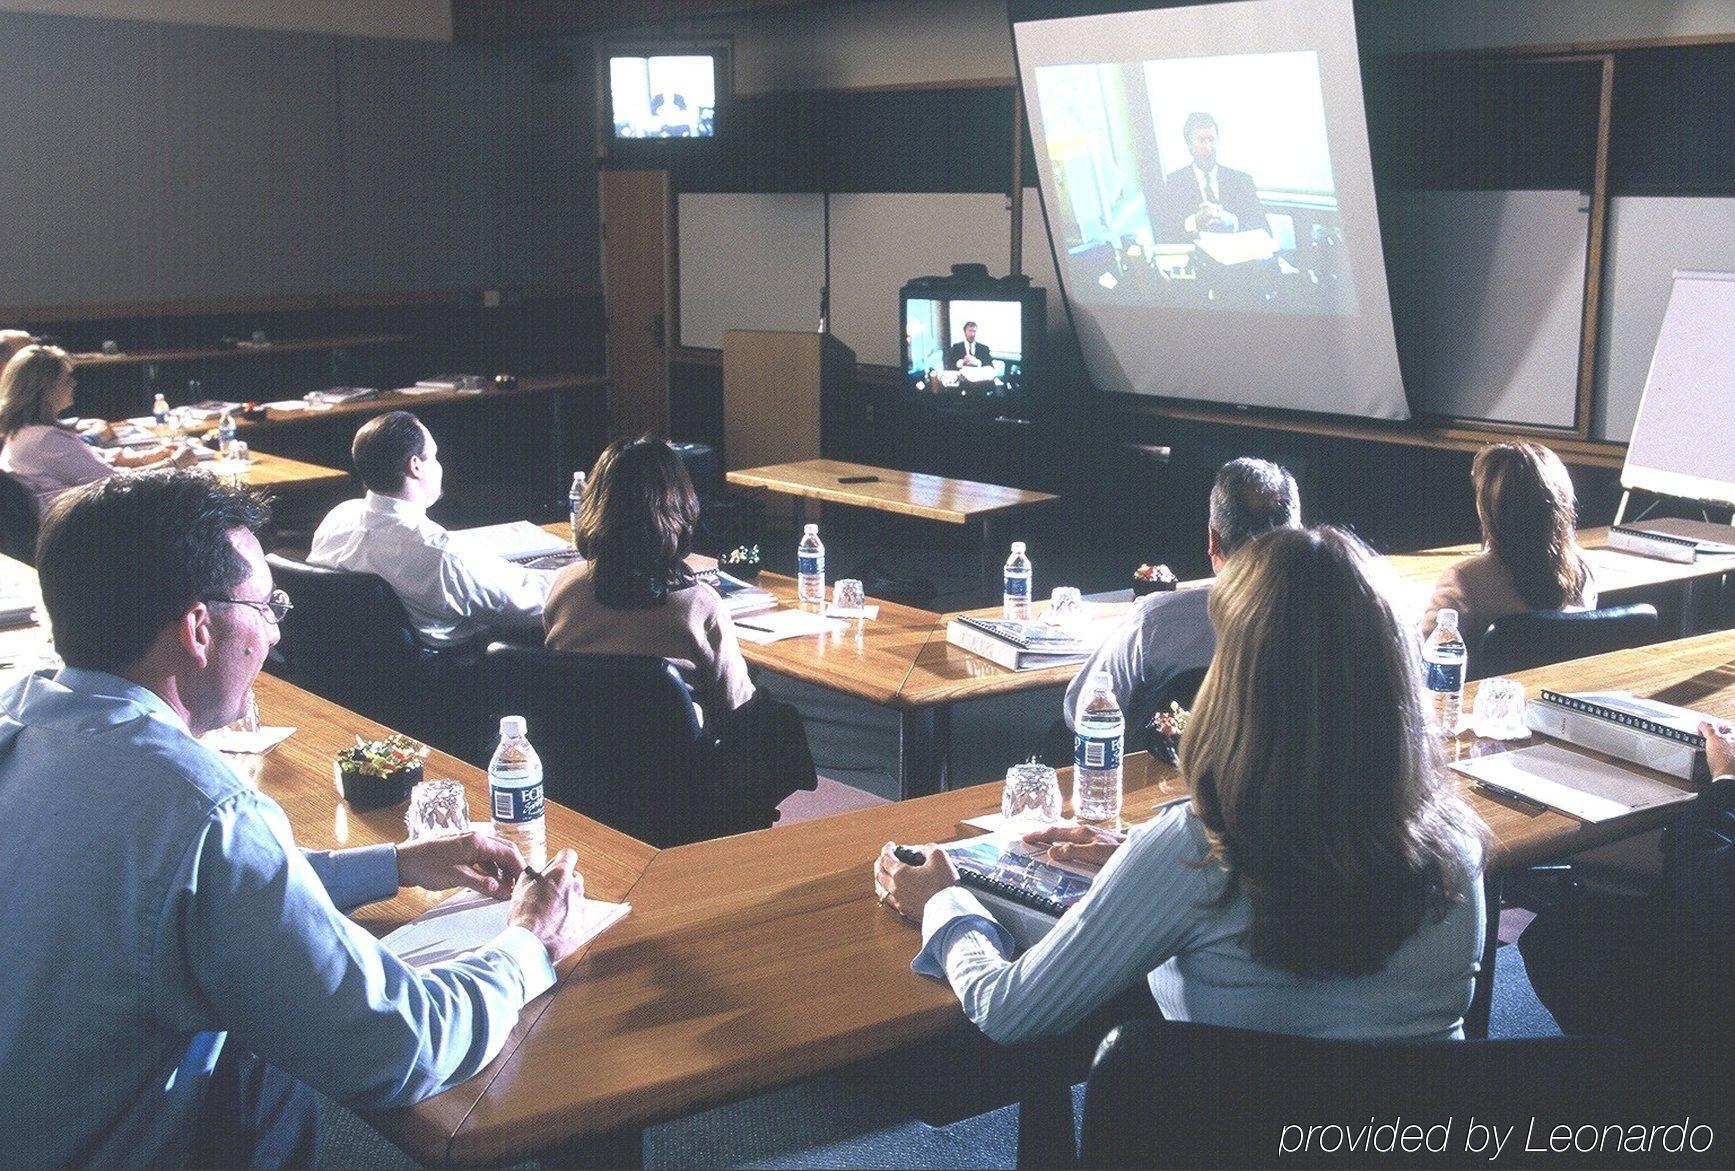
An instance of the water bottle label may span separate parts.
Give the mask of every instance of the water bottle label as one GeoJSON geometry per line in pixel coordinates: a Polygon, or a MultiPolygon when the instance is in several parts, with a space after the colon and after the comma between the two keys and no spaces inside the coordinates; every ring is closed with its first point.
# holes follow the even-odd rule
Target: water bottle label
{"type": "Polygon", "coordinates": [[[1003,593],[1007,597],[1022,599],[1028,599],[1031,584],[1030,577],[1016,577],[1008,575],[1004,579],[1003,593]]]}
{"type": "Polygon", "coordinates": [[[1429,690],[1435,692],[1457,692],[1462,690],[1464,682],[1465,665],[1464,661],[1452,662],[1431,661],[1427,665],[1426,683],[1429,690]]]}
{"type": "Polygon", "coordinates": [[[804,575],[817,575],[823,572],[824,558],[818,555],[800,555],[798,559],[798,573],[804,575]]]}
{"type": "Polygon", "coordinates": [[[544,788],[541,782],[519,788],[491,786],[492,820],[503,823],[520,823],[538,820],[544,816],[544,788]]]}
{"type": "Polygon", "coordinates": [[[1075,750],[1074,759],[1075,767],[1093,769],[1108,769],[1119,768],[1122,762],[1123,744],[1121,737],[1090,737],[1079,733],[1075,738],[1075,750]]]}

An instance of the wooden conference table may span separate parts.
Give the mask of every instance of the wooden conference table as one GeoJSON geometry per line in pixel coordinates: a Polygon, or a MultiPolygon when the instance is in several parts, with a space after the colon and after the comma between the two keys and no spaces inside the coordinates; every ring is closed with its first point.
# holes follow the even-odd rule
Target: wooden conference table
{"type": "MultiPolygon", "coordinates": [[[[347,485],[351,475],[346,471],[267,453],[254,451],[250,453],[244,477],[245,483],[255,488],[284,490],[330,488],[347,485]]],[[[235,464],[220,458],[200,465],[218,475],[231,474],[235,464]]]]}
{"type": "MultiPolygon", "coordinates": [[[[742,642],[742,650],[749,664],[891,710],[898,718],[900,792],[907,798],[947,788],[952,711],[957,704],[1068,684],[1079,669],[1075,664],[1015,672],[948,643],[945,624],[956,614],[940,614],[896,603],[876,601],[881,610],[875,620],[852,620],[829,634],[793,638],[765,645],[742,642]]],[[[1667,611],[1675,590],[1715,584],[1735,567],[1735,557],[1708,557],[1684,565],[1607,548],[1607,529],[1587,529],[1580,533],[1606,601],[1656,601],[1667,611]]],[[[1478,550],[1475,546],[1456,546],[1386,557],[1401,582],[1400,606],[1415,619],[1424,611],[1440,572],[1478,550]]],[[[1735,528],[1684,521],[1646,522],[1657,529],[1711,540],[1735,541],[1735,528]]],[[[794,579],[765,571],[756,581],[787,606],[797,605],[794,579]]],[[[1131,602],[1096,603],[1097,613],[1105,615],[1130,607],[1131,602]]],[[[569,541],[570,526],[563,522],[543,527],[569,541]]],[[[997,607],[963,612],[997,616],[997,607]]]]}
{"type": "Polygon", "coordinates": [[[1000,570],[995,525],[1007,514],[1059,498],[1047,493],[827,459],[814,459],[727,472],[726,479],[733,486],[768,490],[795,497],[797,529],[802,523],[806,499],[962,525],[981,524],[982,582],[987,593],[997,596],[1000,570]]]}
{"type": "MultiPolygon", "coordinates": [[[[998,808],[999,785],[983,785],[792,825],[660,851],[561,807],[549,805],[549,846],[577,848],[590,895],[633,903],[633,913],[564,965],[556,988],[528,1006],[500,1056],[479,1075],[413,1107],[375,1116],[375,1124],[422,1162],[498,1163],[540,1151],[556,1161],[587,1156],[631,1160],[646,1125],[930,1040],[962,1024],[951,990],[909,972],[920,934],[874,900],[868,867],[884,841],[923,842],[960,836],[960,821],[998,808]]],[[[326,849],[398,840],[403,833],[401,808],[356,814],[337,798],[331,761],[356,733],[380,735],[380,725],[268,675],[255,685],[264,722],[297,726],[297,734],[265,756],[232,757],[238,770],[284,807],[302,846],[326,849]]],[[[1720,632],[1520,674],[1528,689],[1623,689],[1725,718],[1735,716],[1735,632],[1720,632]]],[[[1560,856],[1661,825],[1673,811],[1651,810],[1595,826],[1479,792],[1469,798],[1492,828],[1495,871],[1560,856]]],[[[1127,820],[1140,820],[1182,791],[1175,770],[1136,753],[1127,758],[1127,820]]],[[[383,933],[431,907],[439,895],[406,890],[356,913],[368,929],[383,933]]],[[[486,809],[486,779],[481,770],[434,752],[426,769],[464,782],[473,809],[486,809]]],[[[28,567],[0,558],[0,583],[32,590],[35,575],[28,567]]],[[[20,634],[46,644],[46,631],[27,627],[20,634]]]]}
{"type": "MultiPolygon", "coordinates": [[[[921,842],[960,836],[959,820],[998,808],[999,785],[985,785],[654,853],[626,895],[634,913],[600,938],[515,1035],[506,1053],[474,1081],[376,1122],[417,1157],[429,1162],[498,1163],[540,1152],[557,1162],[590,1156],[629,1160],[646,1125],[936,1038],[962,1022],[950,989],[912,974],[908,963],[920,944],[918,930],[876,904],[868,872],[884,841],[921,842]]],[[[1527,687],[1623,688],[1725,716],[1735,715],[1735,634],[1725,633],[1595,658],[1523,674],[1527,687]]],[[[1469,798],[1493,829],[1496,870],[1560,856],[1662,824],[1669,809],[1596,825],[1474,792],[1469,798]]],[[[1182,791],[1174,771],[1137,753],[1127,758],[1128,818],[1137,820],[1182,791]]],[[[302,816],[331,819],[315,802],[302,816]]],[[[608,865],[632,864],[624,848],[608,865]]]]}
{"type": "MultiPolygon", "coordinates": [[[[947,643],[945,615],[893,602],[869,599],[880,608],[874,620],[839,620],[837,630],[762,644],[741,640],[741,650],[750,665],[895,712],[899,725],[898,773],[902,797],[918,796],[944,789],[948,780],[951,704],[1070,681],[1077,664],[1016,673],[947,643]]],[[[799,608],[794,578],[763,571],[754,583],[774,594],[785,607],[799,608]]],[[[571,541],[571,526],[564,521],[541,526],[565,541],[571,541]]]]}

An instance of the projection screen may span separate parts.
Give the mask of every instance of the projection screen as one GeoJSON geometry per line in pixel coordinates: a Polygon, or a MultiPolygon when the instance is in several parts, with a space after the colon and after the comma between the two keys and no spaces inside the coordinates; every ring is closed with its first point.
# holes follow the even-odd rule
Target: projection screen
{"type": "Polygon", "coordinates": [[[1410,417],[1399,368],[1375,203],[1351,0],[1257,0],[1246,2],[1016,22],[1014,40],[1050,238],[1067,302],[1093,383],[1105,391],[1394,420],[1410,417]]]}

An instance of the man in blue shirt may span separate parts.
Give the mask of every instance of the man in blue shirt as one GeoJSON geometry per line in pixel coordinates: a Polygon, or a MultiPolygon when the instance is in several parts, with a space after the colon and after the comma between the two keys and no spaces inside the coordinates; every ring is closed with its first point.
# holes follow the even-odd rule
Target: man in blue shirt
{"type": "Polygon", "coordinates": [[[533,880],[513,847],[480,835],[312,855],[295,848],[284,812],[195,739],[237,718],[290,602],[274,589],[257,535],[268,519],[262,503],[191,472],[122,477],[70,492],[44,523],[38,557],[44,600],[66,668],[32,676],[0,697],[0,892],[0,938],[5,940],[9,989],[0,1018],[0,1166],[308,1162],[315,1156],[311,1086],[359,1108],[404,1106],[474,1074],[497,1054],[524,1004],[554,984],[554,965],[573,951],[582,887],[570,850],[533,880]],[[400,884],[513,894],[508,927],[487,945],[453,961],[418,969],[401,962],[341,911],[394,893],[400,884]]]}

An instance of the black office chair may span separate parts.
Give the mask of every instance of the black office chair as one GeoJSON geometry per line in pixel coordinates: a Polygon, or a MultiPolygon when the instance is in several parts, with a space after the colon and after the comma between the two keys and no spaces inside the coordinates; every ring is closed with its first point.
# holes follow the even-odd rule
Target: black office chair
{"type": "Polygon", "coordinates": [[[1657,610],[1650,604],[1637,604],[1582,611],[1540,611],[1516,614],[1496,620],[1481,638],[1479,652],[1472,655],[1469,664],[1472,678],[1485,678],[1653,643],[1660,638],[1657,610]]]}
{"type": "Polygon", "coordinates": [[[686,684],[669,661],[652,656],[573,653],[496,642],[486,649],[475,691],[473,746],[466,755],[483,767],[496,742],[499,717],[509,714],[525,715],[530,737],[544,762],[545,796],[653,845],[666,847],[769,826],[776,808],[742,791],[719,765],[718,739],[702,726],[698,709],[686,684]]]}
{"type": "Polygon", "coordinates": [[[38,529],[38,515],[34,495],[13,475],[0,472],[0,553],[33,566],[38,529]]]}
{"type": "Polygon", "coordinates": [[[1515,1128],[1497,1163],[1501,1166],[1572,1166],[1622,1164],[1620,1156],[1540,1155],[1522,1149],[1531,1117],[1544,1135],[1558,1123],[1601,1124],[1663,1116],[1645,1099],[1661,1095],[1634,1050],[1614,1039],[1559,1037],[1425,1043],[1380,1043],[1312,1039],[1153,1019],[1127,1022],[1111,1031],[1097,1052],[1085,1093],[1079,1162],[1088,1167],[1459,1167],[1491,1158],[1493,1149],[1466,1148],[1468,1122],[1515,1128]],[[1372,1128],[1396,1119],[1421,1126],[1425,1144],[1446,1140],[1443,1152],[1349,1148],[1345,1136],[1315,1133],[1309,1150],[1307,1127],[1333,1124],[1358,1135],[1372,1118],[1372,1128]]]}
{"type": "Polygon", "coordinates": [[[289,594],[295,607],[284,620],[271,669],[291,682],[411,736],[450,751],[462,744],[449,717],[452,701],[480,660],[480,646],[470,644],[436,650],[423,644],[391,586],[378,576],[314,566],[276,552],[267,556],[275,584],[289,594]]]}
{"type": "MultiPolygon", "coordinates": [[[[1056,768],[1065,767],[1073,763],[1073,734],[1064,719],[1055,719],[1045,732],[1034,754],[1044,763],[1056,768]]],[[[1208,668],[1195,668],[1180,672],[1158,691],[1154,711],[1161,712],[1168,711],[1172,701],[1185,709],[1190,709],[1208,668]]],[[[1147,735],[1145,729],[1128,727],[1124,740],[1127,750],[1156,750],[1153,738],[1147,735]]]]}

